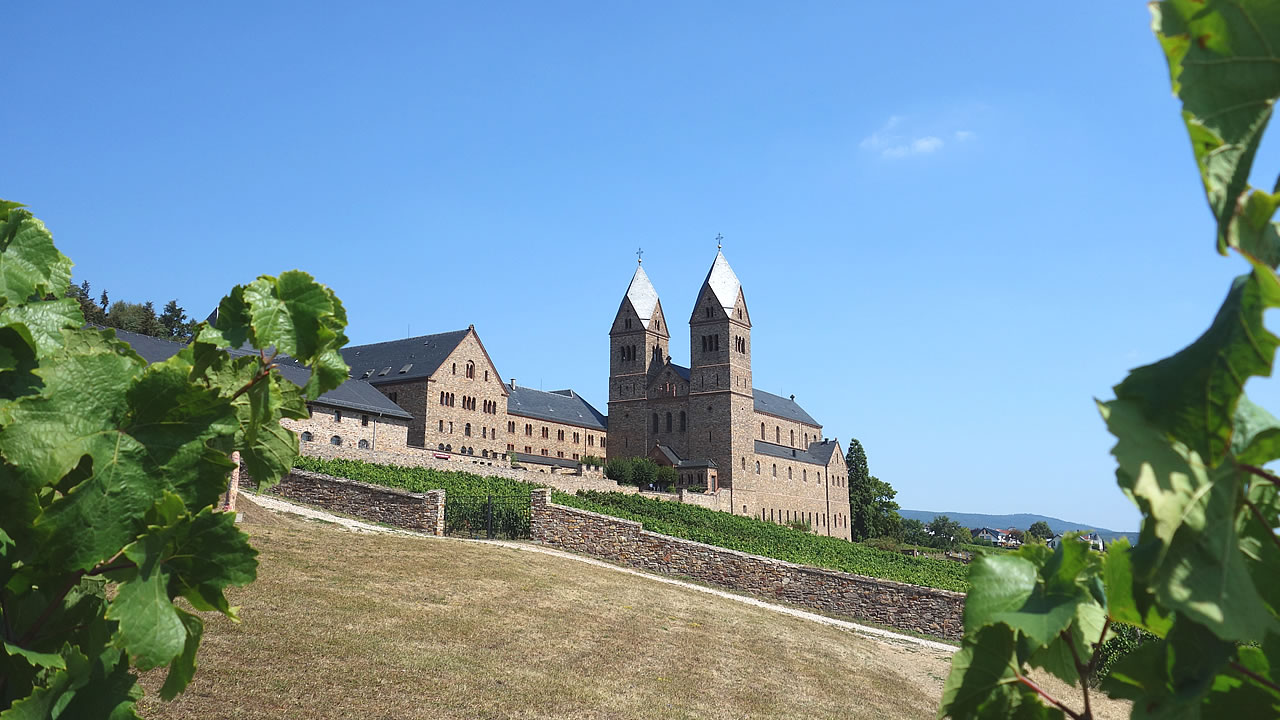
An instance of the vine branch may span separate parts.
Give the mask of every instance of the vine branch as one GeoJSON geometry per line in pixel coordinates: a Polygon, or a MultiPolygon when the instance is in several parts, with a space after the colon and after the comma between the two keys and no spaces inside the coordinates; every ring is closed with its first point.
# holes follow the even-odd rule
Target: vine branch
{"type": "Polygon", "coordinates": [[[1237,661],[1233,661],[1228,665],[1236,671],[1262,685],[1276,692],[1280,692],[1280,686],[1264,677],[1257,674],[1241,665],[1237,661]]]}
{"type": "MultiPolygon", "coordinates": [[[[1089,673],[1089,666],[1082,662],[1078,651],[1069,630],[1065,630],[1060,634],[1070,650],[1079,679],[1084,705],[1083,718],[1092,718],[1090,697],[1088,685],[1089,673]]],[[[1089,663],[1097,654],[1096,649],[1089,663]]]]}
{"type": "Polygon", "coordinates": [[[1264,531],[1278,548],[1280,548],[1280,538],[1278,538],[1255,503],[1246,497],[1244,500],[1245,505],[1249,508],[1254,517],[1258,520],[1264,531]]]}
{"type": "Polygon", "coordinates": [[[1280,486],[1280,477],[1262,468],[1247,464],[1237,464],[1238,468],[1258,477],[1274,485],[1280,486]]]}
{"type": "Polygon", "coordinates": [[[1017,680],[1038,694],[1049,703],[1058,708],[1074,720],[1086,720],[1086,718],[1073,710],[1063,703],[1050,695],[1036,684],[1035,682],[1018,672],[1016,675],[1017,680]]]}

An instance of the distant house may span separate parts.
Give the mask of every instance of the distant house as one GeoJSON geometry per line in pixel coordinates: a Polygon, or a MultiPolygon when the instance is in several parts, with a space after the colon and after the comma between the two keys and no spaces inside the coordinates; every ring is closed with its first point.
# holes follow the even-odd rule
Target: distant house
{"type": "MultiPolygon", "coordinates": [[[[1106,546],[1105,540],[1096,531],[1088,531],[1090,532],[1078,534],[1077,538],[1080,542],[1084,542],[1088,543],[1091,549],[1101,552],[1105,550],[1106,546]]],[[[1052,549],[1057,549],[1060,545],[1064,536],[1063,534],[1057,534],[1047,542],[1052,549]]]]}
{"type": "Polygon", "coordinates": [[[975,540],[985,540],[990,542],[997,546],[1010,548],[1017,547],[1021,545],[1020,541],[1014,536],[1010,530],[1005,530],[986,527],[972,529],[971,532],[975,540]]]}

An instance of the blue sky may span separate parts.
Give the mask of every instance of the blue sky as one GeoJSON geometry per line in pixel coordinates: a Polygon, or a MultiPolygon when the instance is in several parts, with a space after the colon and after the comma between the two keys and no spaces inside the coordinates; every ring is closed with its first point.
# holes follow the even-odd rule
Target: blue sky
{"type": "MultiPolygon", "coordinates": [[[[351,342],[361,343],[476,326],[501,373],[531,387],[574,388],[605,410],[608,328],[634,268],[638,246],[675,331],[673,356],[688,361],[686,320],[723,232],[726,255],[744,284],[752,318],[755,385],[796,399],[844,443],[857,436],[867,448],[872,472],[894,485],[904,508],[981,512],[1036,512],[1120,530],[1136,529],[1138,516],[1114,484],[1111,442],[1093,406],[1130,368],[1170,355],[1204,331],[1242,261],[1213,254],[1211,222],[1145,4],[943,3],[382,3],[373,5],[281,3],[208,6],[28,3],[7,10],[6,198],[25,202],[47,222],[81,278],[121,300],[178,301],[201,318],[233,284],[297,266],[335,288],[349,310],[351,342]]],[[[1280,392],[1255,380],[1250,393],[1273,408],[1280,392]]],[[[1264,146],[1259,165],[1277,167],[1275,143],[1264,146]]]]}

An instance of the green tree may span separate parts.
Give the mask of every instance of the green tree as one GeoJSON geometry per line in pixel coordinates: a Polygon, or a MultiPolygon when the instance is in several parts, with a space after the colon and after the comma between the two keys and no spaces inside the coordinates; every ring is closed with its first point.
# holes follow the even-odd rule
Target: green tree
{"type": "Polygon", "coordinates": [[[884,537],[898,539],[902,538],[902,519],[898,513],[899,505],[894,500],[897,491],[888,483],[874,476],[869,479],[868,484],[871,490],[872,503],[867,524],[870,537],[884,537]]]}
{"type": "Polygon", "coordinates": [[[632,482],[636,485],[643,489],[652,487],[658,478],[658,466],[656,462],[646,457],[634,458],[632,466],[632,482]]]}
{"type": "Polygon", "coordinates": [[[106,326],[153,337],[168,337],[168,332],[157,316],[152,302],[136,303],[117,301],[112,306],[106,317],[106,326]]]}
{"type": "Polygon", "coordinates": [[[900,537],[902,520],[898,513],[899,505],[893,500],[897,493],[888,483],[870,475],[866,453],[860,441],[851,438],[846,456],[850,510],[850,530],[853,541],[860,541],[875,537],[900,537]]]}
{"type": "Polygon", "coordinates": [[[1046,521],[1036,521],[1027,529],[1026,534],[1036,539],[1045,540],[1052,538],[1055,534],[1049,526],[1046,521]]]}
{"type": "Polygon", "coordinates": [[[0,201],[0,459],[0,696],[0,715],[18,718],[137,718],[133,704],[141,694],[132,669],[169,668],[159,695],[168,699],[183,691],[193,674],[204,621],[186,607],[236,616],[223,589],[252,582],[256,573],[256,554],[230,514],[215,511],[237,451],[250,475],[269,485],[289,470],[298,450],[296,435],[280,426],[281,418],[307,418],[306,403],[345,380],[348,371],[340,356],[346,314],[334,294],[300,271],[262,277],[223,298],[217,327],[201,326],[195,342],[164,362],[149,365],[110,330],[88,329],[77,298],[44,299],[69,286],[71,261],[57,251],[44,225],[16,203],[0,201]],[[282,378],[273,362],[278,351],[311,366],[311,378],[303,389],[282,378]],[[247,342],[264,353],[232,358],[223,349],[247,342]]]}
{"type": "Polygon", "coordinates": [[[187,316],[183,308],[179,306],[177,300],[173,299],[167,303],[158,319],[165,331],[164,337],[177,341],[184,342],[188,341],[191,337],[196,324],[192,319],[187,316]]]}
{"type": "Polygon", "coordinates": [[[931,537],[927,532],[924,523],[917,519],[910,518],[902,520],[902,541],[907,544],[925,547],[930,546],[931,541],[931,537]]]}
{"type": "Polygon", "coordinates": [[[666,466],[659,466],[657,470],[656,481],[659,487],[664,490],[670,490],[677,482],[679,478],[679,474],[674,467],[666,466]]]}
{"type": "Polygon", "coordinates": [[[89,281],[85,280],[78,286],[70,285],[66,296],[76,300],[80,307],[81,312],[87,322],[96,325],[105,325],[105,312],[101,306],[92,299],[89,281]]]}
{"type": "Polygon", "coordinates": [[[613,480],[620,484],[633,484],[633,463],[631,458],[616,457],[609,459],[605,467],[604,472],[606,478],[613,480]]]}
{"type": "Polygon", "coordinates": [[[954,549],[960,544],[969,542],[971,535],[967,528],[945,515],[937,515],[926,526],[930,539],[930,546],[948,550],[954,549]]]}
{"type": "Polygon", "coordinates": [[[1280,6],[1272,0],[1168,0],[1151,4],[1154,29],[1169,66],[1171,80],[1214,222],[1216,251],[1227,256],[1234,250],[1246,263],[1203,335],[1175,355],[1133,370],[1097,408],[1115,440],[1116,484],[1143,514],[1138,548],[1118,539],[1103,555],[1070,538],[1055,549],[1029,543],[1016,553],[980,555],[970,567],[962,647],[955,655],[938,714],[955,718],[1092,718],[1090,676],[1106,661],[1110,669],[1098,688],[1112,696],[1132,701],[1134,718],[1280,718],[1280,536],[1280,477],[1265,467],[1280,458],[1280,420],[1243,394],[1250,377],[1271,376],[1280,339],[1266,327],[1264,314],[1280,305],[1280,228],[1275,221],[1280,193],[1249,186],[1254,160],[1280,92],[1280,6]],[[1036,667],[1079,689],[1079,700],[1049,692],[1027,675],[1036,667]],[[1138,629],[1141,645],[1123,647],[1133,634],[1114,630],[1125,625],[1138,629]]]}

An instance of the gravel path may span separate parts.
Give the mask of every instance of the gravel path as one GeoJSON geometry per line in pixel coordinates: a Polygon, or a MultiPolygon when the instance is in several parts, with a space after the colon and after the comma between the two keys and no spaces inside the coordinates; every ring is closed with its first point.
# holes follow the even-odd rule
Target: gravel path
{"type": "Polygon", "coordinates": [[[868,638],[894,645],[912,645],[950,654],[958,650],[955,646],[824,616],[819,614],[771,603],[752,597],[712,588],[673,578],[623,567],[600,560],[529,543],[492,540],[476,540],[448,537],[440,538],[399,529],[375,525],[288,502],[275,497],[241,491],[240,495],[266,509],[334,523],[353,531],[405,535],[433,540],[486,544],[560,557],[640,577],[648,580],[677,586],[817,623],[847,630],[868,638]]]}

